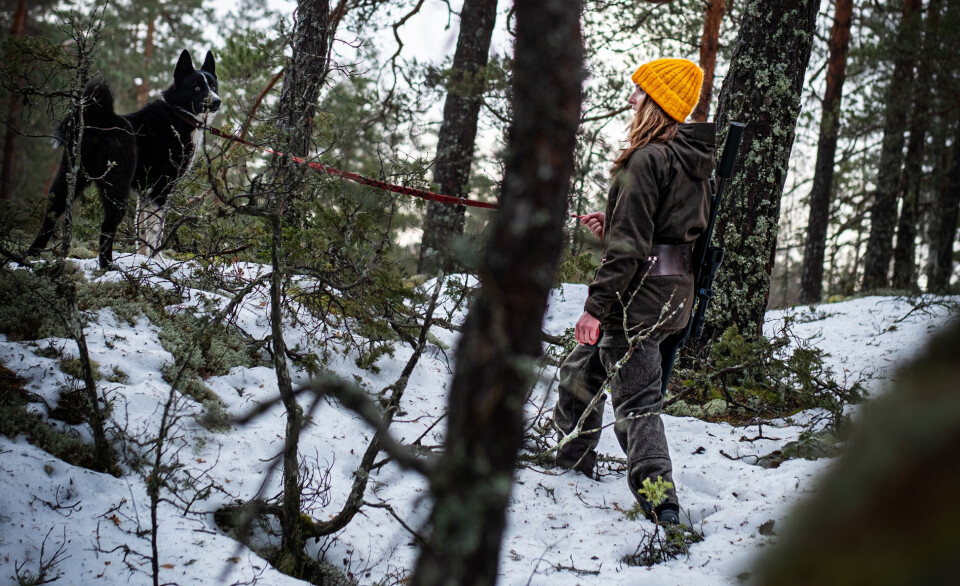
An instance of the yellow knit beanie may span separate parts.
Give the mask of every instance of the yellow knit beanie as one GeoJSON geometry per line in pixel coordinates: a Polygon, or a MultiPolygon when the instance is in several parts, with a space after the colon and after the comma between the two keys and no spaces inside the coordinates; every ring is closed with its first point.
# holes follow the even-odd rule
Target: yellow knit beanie
{"type": "Polygon", "coordinates": [[[687,59],[660,59],[640,66],[630,78],[670,116],[679,122],[684,122],[696,106],[699,100],[703,74],[697,65],[687,59]]]}

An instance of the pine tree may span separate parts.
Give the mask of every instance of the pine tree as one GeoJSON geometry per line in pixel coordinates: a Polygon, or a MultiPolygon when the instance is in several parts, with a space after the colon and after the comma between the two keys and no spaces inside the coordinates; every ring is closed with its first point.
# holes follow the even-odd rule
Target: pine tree
{"type": "Polygon", "coordinates": [[[901,20],[898,28],[893,72],[887,89],[883,140],[873,202],[870,212],[870,233],[864,260],[863,291],[869,291],[889,285],[889,269],[892,251],[892,243],[897,217],[897,207],[903,158],[904,136],[912,94],[914,58],[919,30],[920,0],[904,0],[901,20]]]}
{"type": "MultiPolygon", "coordinates": [[[[48,136],[66,112],[69,81],[64,78],[62,67],[54,63],[53,46],[63,43],[69,56],[76,52],[67,31],[56,27],[56,23],[45,18],[56,5],[55,0],[46,0],[24,3],[19,0],[9,0],[0,4],[0,58],[3,62],[0,72],[0,122],[3,134],[2,157],[0,164],[0,201],[9,200],[31,204],[42,199],[44,194],[44,182],[52,181],[61,153],[49,148],[49,141],[31,138],[37,136],[48,136]],[[40,96],[58,96],[50,101],[40,96]]],[[[97,47],[98,53],[103,45],[97,47]]]]}
{"type": "Polygon", "coordinates": [[[726,250],[726,257],[717,277],[719,288],[701,344],[705,344],[732,325],[747,336],[759,335],[766,309],[777,238],[780,203],[800,108],[800,97],[811,49],[819,2],[812,0],[751,0],[746,6],[731,65],[721,90],[717,130],[722,133],[730,120],[746,124],[736,177],[728,185],[725,205],[717,226],[717,240],[726,250]]]}
{"type": "Polygon", "coordinates": [[[517,454],[522,444],[524,395],[533,381],[533,361],[541,352],[541,325],[562,246],[562,233],[581,103],[582,45],[579,29],[580,4],[573,0],[517,3],[513,110],[515,114],[508,141],[502,207],[494,222],[480,271],[481,288],[463,327],[449,400],[448,431],[439,468],[430,478],[435,503],[429,519],[430,535],[420,554],[411,582],[415,585],[458,584],[491,585],[497,582],[497,568],[517,454]]]}
{"type": "Polygon", "coordinates": [[[924,236],[929,253],[925,270],[928,279],[927,291],[938,293],[949,293],[951,278],[955,271],[956,256],[953,249],[957,241],[958,219],[960,212],[960,127],[960,32],[960,3],[952,1],[946,3],[939,27],[938,44],[934,55],[927,56],[935,66],[933,121],[930,126],[938,156],[929,164],[934,170],[931,203],[931,220],[924,236]]]}
{"type": "MultiPolygon", "coordinates": [[[[287,156],[277,156],[271,160],[274,188],[268,195],[267,210],[270,228],[270,253],[272,268],[270,294],[272,352],[281,398],[287,413],[283,455],[283,496],[281,520],[281,558],[277,565],[283,571],[290,572],[303,556],[300,529],[301,508],[298,445],[304,417],[295,397],[286,360],[287,348],[283,338],[284,275],[283,224],[307,170],[303,165],[297,165],[287,156]]],[[[327,70],[329,0],[299,0],[293,30],[291,62],[288,66],[277,110],[277,125],[279,132],[279,152],[304,158],[310,149],[317,103],[327,70]]]]}
{"type": "Polygon", "coordinates": [[[927,290],[934,293],[948,293],[950,289],[950,280],[953,273],[954,263],[953,249],[957,238],[958,218],[960,214],[960,116],[955,115],[953,141],[949,150],[950,156],[944,162],[949,170],[937,191],[929,243],[930,254],[926,270],[928,281],[927,290]]]}
{"type": "Polygon", "coordinates": [[[916,76],[913,91],[913,102],[910,114],[909,136],[902,180],[902,203],[897,228],[896,242],[893,253],[893,287],[902,290],[917,290],[916,249],[917,225],[920,218],[919,212],[921,183],[924,175],[923,166],[924,154],[931,112],[934,79],[931,58],[938,44],[941,0],[929,0],[923,27],[922,49],[917,55],[916,76]]]}
{"type": "MultiPolygon", "coordinates": [[[[16,137],[15,127],[9,122],[20,118],[21,98],[17,92],[10,92],[8,99],[7,122],[3,145],[2,166],[0,170],[0,200],[12,199],[11,181],[14,170],[14,156],[16,137]]],[[[26,0],[18,0],[17,6],[14,15],[11,34],[12,37],[21,37],[25,34],[26,0]]]]}
{"type": "Polygon", "coordinates": [[[801,277],[801,291],[800,302],[805,303],[817,303],[821,296],[824,265],[824,255],[830,209],[836,153],[839,131],[843,87],[846,75],[846,65],[854,0],[836,0],[834,19],[830,37],[826,84],[821,114],[815,171],[810,198],[810,207],[801,277]]]}
{"type": "MultiPolygon", "coordinates": [[[[461,15],[460,30],[450,78],[447,83],[447,93],[442,124],[438,140],[434,177],[441,193],[455,197],[463,197],[469,177],[480,110],[485,83],[483,69],[487,63],[497,7],[497,0],[465,0],[461,15]]],[[[451,246],[455,238],[464,233],[465,207],[429,202],[424,224],[418,266],[419,273],[433,273],[444,267],[451,255],[451,246]]]]}
{"type": "Polygon", "coordinates": [[[700,56],[699,65],[704,74],[700,99],[691,116],[694,121],[701,122],[707,122],[714,86],[714,76],[719,45],[720,26],[725,9],[725,0],[709,0],[707,7],[700,47],[700,56]]]}

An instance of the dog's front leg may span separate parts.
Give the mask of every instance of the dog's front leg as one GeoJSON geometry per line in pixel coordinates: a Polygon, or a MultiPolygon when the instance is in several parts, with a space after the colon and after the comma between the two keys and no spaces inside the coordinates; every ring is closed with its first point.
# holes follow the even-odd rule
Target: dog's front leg
{"type": "Polygon", "coordinates": [[[138,200],[137,222],[136,231],[139,244],[137,253],[154,258],[158,253],[158,249],[162,239],[165,206],[157,203],[153,198],[141,196],[138,200]]]}

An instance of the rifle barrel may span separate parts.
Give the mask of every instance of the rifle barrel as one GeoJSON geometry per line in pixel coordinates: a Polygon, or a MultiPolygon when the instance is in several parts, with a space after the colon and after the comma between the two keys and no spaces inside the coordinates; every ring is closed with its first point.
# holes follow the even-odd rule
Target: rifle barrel
{"type": "Polygon", "coordinates": [[[730,124],[726,139],[725,146],[721,159],[718,171],[718,175],[722,178],[726,179],[732,177],[734,172],[740,144],[742,140],[742,136],[745,126],[743,123],[733,121],[730,124]],[[736,145],[736,148],[726,148],[726,145],[736,145]]]}

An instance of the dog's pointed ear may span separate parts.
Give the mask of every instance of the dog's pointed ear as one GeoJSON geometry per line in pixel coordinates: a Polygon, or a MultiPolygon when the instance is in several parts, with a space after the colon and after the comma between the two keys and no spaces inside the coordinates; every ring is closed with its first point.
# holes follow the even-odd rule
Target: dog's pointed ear
{"type": "Polygon", "coordinates": [[[208,51],[203,64],[200,70],[208,72],[213,75],[216,75],[215,68],[215,61],[214,56],[211,51],[208,51]]]}
{"type": "Polygon", "coordinates": [[[174,79],[175,83],[179,80],[194,72],[195,70],[193,64],[192,59],[188,50],[184,49],[181,53],[174,72],[174,79]]]}

